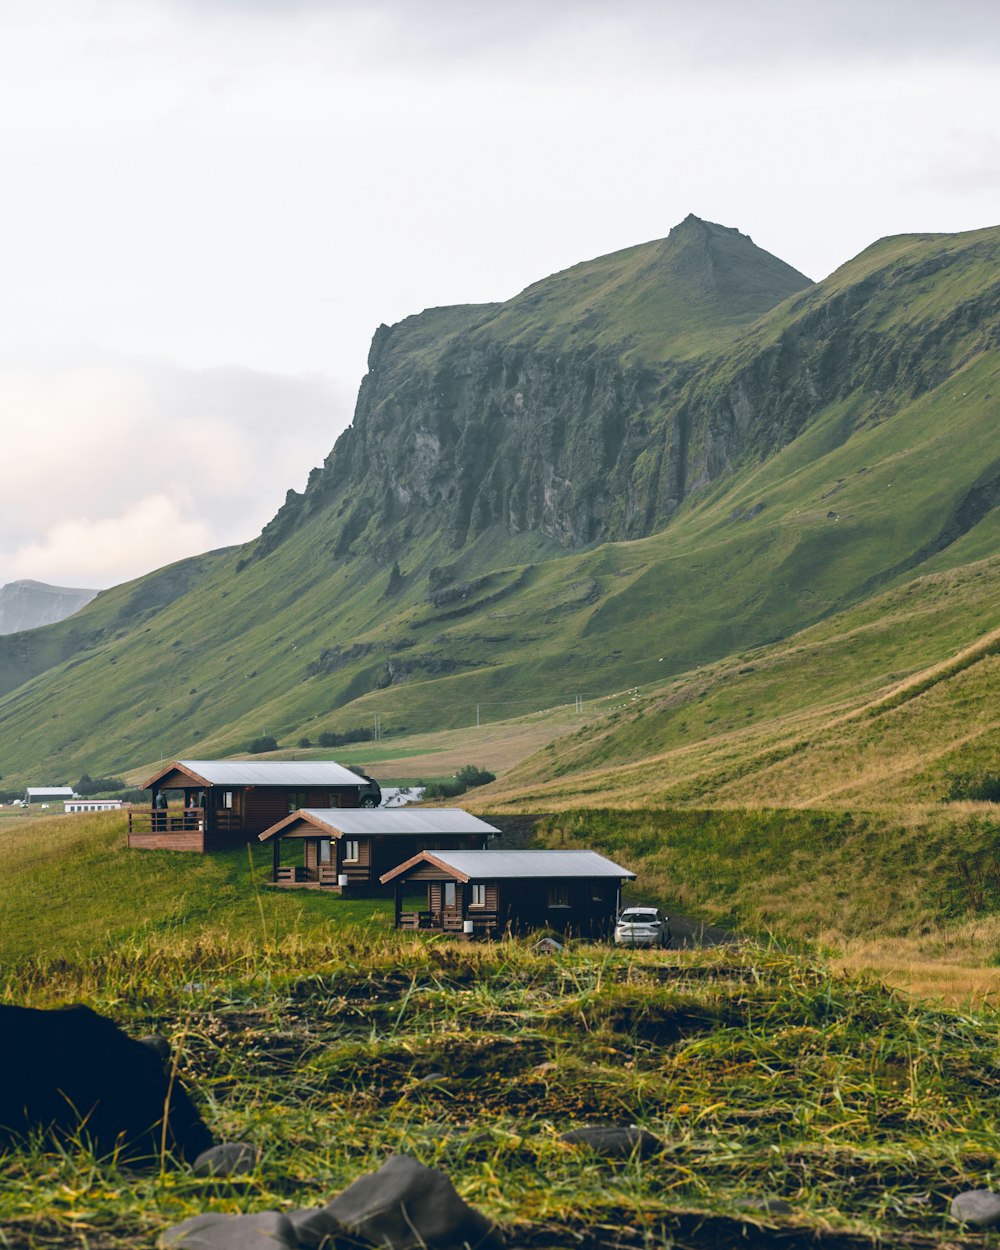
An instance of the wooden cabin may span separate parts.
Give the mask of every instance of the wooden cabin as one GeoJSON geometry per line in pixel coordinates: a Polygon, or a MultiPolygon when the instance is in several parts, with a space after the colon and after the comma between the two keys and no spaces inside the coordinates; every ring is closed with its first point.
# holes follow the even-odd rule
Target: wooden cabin
{"type": "Polygon", "coordinates": [[[332,761],[177,760],[164,767],[143,785],[153,796],[150,807],[132,807],[129,816],[128,846],[137,848],[182,850],[204,853],[244,844],[301,807],[336,808],[377,807],[382,795],[377,784],[332,761]],[[168,803],[168,790],[176,796],[168,803]]]}
{"type": "Polygon", "coordinates": [[[426,849],[382,876],[382,882],[394,886],[396,928],[435,929],[467,936],[495,936],[545,927],[582,936],[603,936],[612,931],[619,910],[622,882],[635,879],[635,874],[590,850],[484,850],[458,851],[426,849]],[[421,887],[426,887],[426,909],[411,911],[402,909],[405,894],[421,887]]]}
{"type": "Polygon", "coordinates": [[[410,860],[427,847],[481,851],[500,830],[460,809],[411,808],[366,810],[322,809],[307,808],[294,812],[258,836],[260,841],[273,845],[273,883],[281,887],[318,888],[334,893],[390,893],[393,887],[382,885],[383,874],[405,860],[410,860]]]}

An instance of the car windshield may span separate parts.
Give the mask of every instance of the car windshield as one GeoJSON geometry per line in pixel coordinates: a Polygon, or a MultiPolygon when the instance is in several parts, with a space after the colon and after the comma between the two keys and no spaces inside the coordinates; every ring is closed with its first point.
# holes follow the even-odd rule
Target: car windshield
{"type": "Polygon", "coordinates": [[[657,911],[631,911],[622,914],[622,921],[628,923],[653,923],[659,920],[657,911]]]}

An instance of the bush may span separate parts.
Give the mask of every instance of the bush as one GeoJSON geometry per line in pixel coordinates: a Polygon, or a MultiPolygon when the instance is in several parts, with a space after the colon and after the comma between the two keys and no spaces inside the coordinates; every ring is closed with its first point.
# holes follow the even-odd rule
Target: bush
{"type": "Polygon", "coordinates": [[[254,739],[249,745],[248,752],[252,754],[262,753],[277,750],[279,745],[276,739],[270,735],[263,735],[254,739]]]}
{"type": "Polygon", "coordinates": [[[373,731],[369,728],[359,727],[341,732],[325,731],[320,733],[317,740],[320,747],[327,748],[340,746],[358,742],[371,741],[373,737],[373,731]]]}
{"type": "Polygon", "coordinates": [[[299,748],[308,749],[312,747],[313,743],[309,737],[301,737],[298,741],[297,745],[299,748]]]}
{"type": "Polygon", "coordinates": [[[470,788],[487,784],[495,780],[495,775],[472,764],[460,768],[453,779],[444,779],[427,783],[424,792],[424,798],[452,798],[463,794],[470,788]]]}
{"type": "Polygon", "coordinates": [[[948,784],[943,801],[979,801],[1000,802],[1000,775],[984,771],[974,773],[962,774],[952,774],[946,778],[948,784]]]}
{"type": "Polygon", "coordinates": [[[473,765],[465,765],[455,775],[457,780],[463,782],[465,786],[471,788],[487,784],[496,780],[495,774],[473,765]]]}
{"type": "Polygon", "coordinates": [[[103,793],[114,793],[127,789],[127,784],[123,779],[114,777],[94,778],[85,773],[75,785],[74,789],[78,795],[83,797],[103,793]]]}

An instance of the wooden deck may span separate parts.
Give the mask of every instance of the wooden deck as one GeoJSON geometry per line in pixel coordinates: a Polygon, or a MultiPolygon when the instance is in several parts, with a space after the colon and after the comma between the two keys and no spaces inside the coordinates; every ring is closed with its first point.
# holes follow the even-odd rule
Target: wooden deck
{"type": "Polygon", "coordinates": [[[466,938],[477,937],[499,937],[500,929],[499,915],[495,912],[476,911],[468,913],[464,918],[458,909],[441,912],[421,911],[403,911],[399,913],[398,928],[409,930],[435,931],[466,938]],[[465,921],[472,921],[473,929],[471,935],[465,932],[465,921]]]}
{"type": "Polygon", "coordinates": [[[134,807],[129,812],[129,824],[127,842],[129,848],[178,850],[204,852],[238,845],[246,840],[241,819],[229,811],[214,812],[201,808],[188,808],[172,807],[165,809],[134,807]]]}

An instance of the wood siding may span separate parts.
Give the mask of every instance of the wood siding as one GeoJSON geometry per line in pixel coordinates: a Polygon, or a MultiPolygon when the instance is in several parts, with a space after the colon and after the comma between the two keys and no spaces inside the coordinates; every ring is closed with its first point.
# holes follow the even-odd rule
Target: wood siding
{"type": "Polygon", "coordinates": [[[128,847],[138,849],[173,850],[202,853],[205,849],[203,832],[198,831],[190,832],[131,832],[128,837],[128,847]]]}

